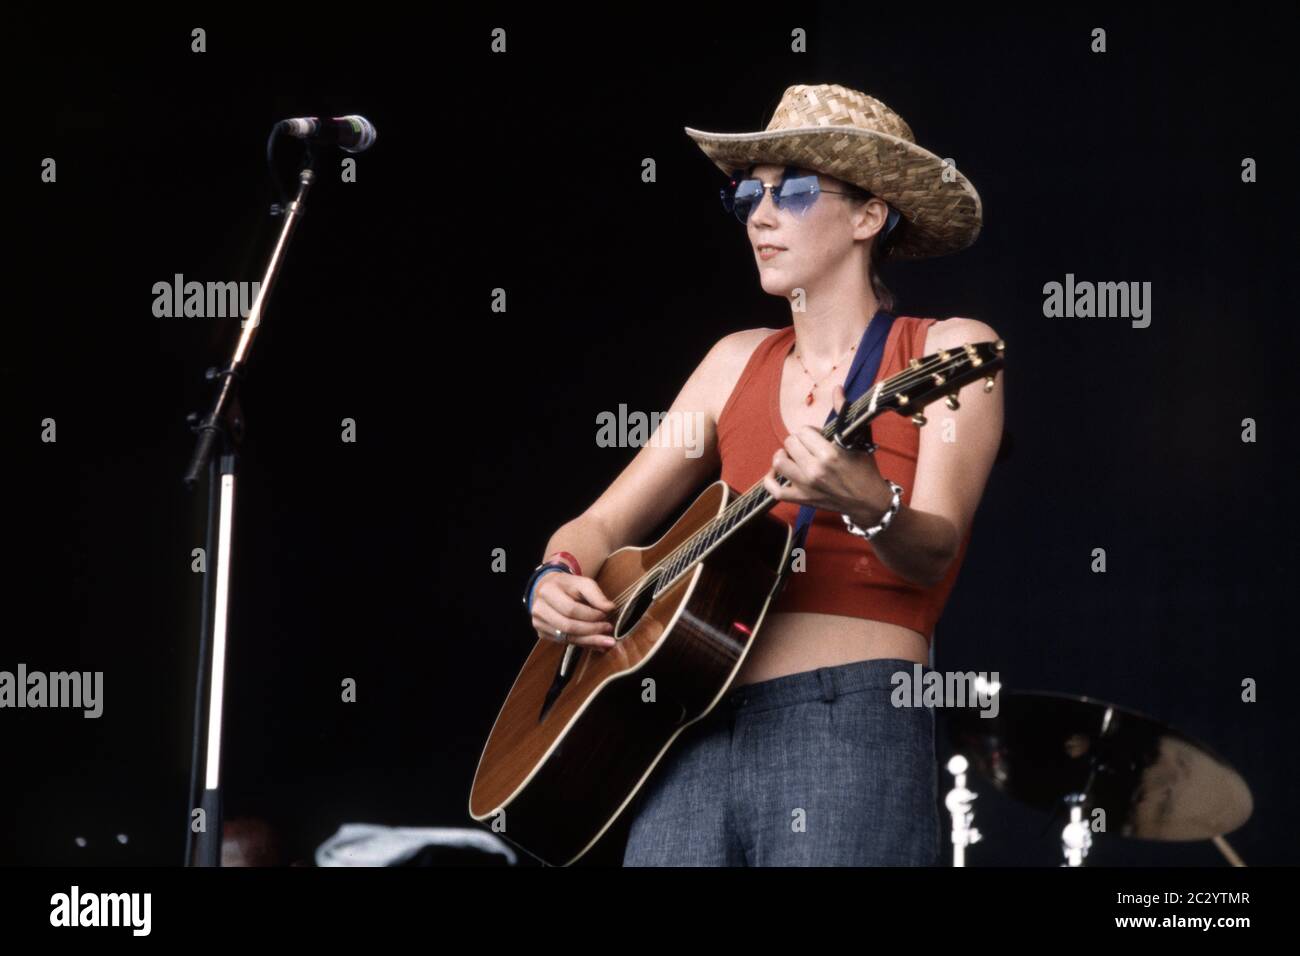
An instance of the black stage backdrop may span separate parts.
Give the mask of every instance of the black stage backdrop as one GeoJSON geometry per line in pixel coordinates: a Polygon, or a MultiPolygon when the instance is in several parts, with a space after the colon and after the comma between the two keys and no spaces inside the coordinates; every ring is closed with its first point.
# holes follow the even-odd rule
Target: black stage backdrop
{"type": "MultiPolygon", "coordinates": [[[[264,149],[271,123],[287,116],[365,113],[380,131],[349,184],[329,150],[259,336],[243,394],[248,425],[239,486],[225,733],[226,816],[268,819],[300,861],[344,822],[471,827],[466,800],[482,744],[532,639],[518,596],[551,531],[589,504],[636,452],[596,444],[599,412],[664,410],[713,341],[736,329],[787,324],[788,305],[761,292],[741,227],[718,206],[721,176],[681,129],[760,130],[788,84],[834,82],[867,91],[900,112],[925,147],[954,161],[981,191],[986,227],[974,247],[956,256],[888,268],[902,315],[979,317],[1005,338],[1008,457],[994,468],[962,574],[935,637],[939,669],[997,671],[1004,686],[1085,694],[1149,713],[1216,747],[1253,787],[1255,816],[1229,839],[1250,864],[1294,862],[1295,764],[1292,453],[1294,200],[1291,35],[1267,12],[1200,20],[1132,7],[1026,13],[809,5],[801,7],[507,12],[232,23],[205,15],[19,26],[12,37],[23,125],[10,133],[19,215],[8,218],[17,300],[3,354],[8,524],[2,669],[103,671],[104,714],[4,710],[2,862],[176,864],[183,858],[199,589],[190,551],[202,545],[202,499],[179,482],[193,444],[184,417],[209,401],[202,371],[228,357],[238,320],[154,316],[155,282],[258,280],[275,229],[264,149]],[[1044,317],[1045,283],[1151,282],[1152,319],[1044,317]],[[206,29],[207,52],[191,52],[193,28],[206,29]],[[807,31],[807,53],[790,51],[795,29],[807,31]],[[1258,682],[1258,703],[1242,702],[1244,680],[1258,682]],[[56,160],[57,182],[40,181],[44,159],[56,160]],[[1106,549],[1107,573],[1091,571],[1095,548],[1106,549]],[[1242,182],[1244,159],[1257,162],[1258,182],[1242,182]],[[1094,28],[1106,30],[1107,52],[1092,52],[1094,28]],[[506,30],[506,53],[491,52],[496,27],[506,30]]],[[[1055,865],[1060,824],[980,785],[974,864],[1055,865]]],[[[1211,844],[1153,844],[1098,838],[1090,860],[1109,865],[1220,865],[1211,844]]]]}

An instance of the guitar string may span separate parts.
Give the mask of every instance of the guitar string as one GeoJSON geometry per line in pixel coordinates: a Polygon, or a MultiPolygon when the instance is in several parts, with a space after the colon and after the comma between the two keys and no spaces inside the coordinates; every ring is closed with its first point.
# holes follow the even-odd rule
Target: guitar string
{"type": "MultiPolygon", "coordinates": [[[[700,540],[743,512],[748,512],[742,517],[747,518],[754,512],[748,510],[750,505],[770,497],[761,479],[730,503],[726,508],[644,572],[627,588],[613,599],[616,609],[621,610],[631,598],[644,589],[647,581],[663,571],[700,540]]],[[[910,366],[875,386],[847,408],[851,416],[856,416],[865,411],[874,393],[896,392],[933,376],[933,369],[946,363],[959,352],[969,359],[969,354],[964,348],[949,350],[948,358],[943,358],[936,352],[933,358],[922,359],[917,366],[910,366]]],[[[822,428],[824,438],[833,426],[833,422],[822,428]]],[[[685,567],[672,577],[678,577],[685,567]]],[[[705,551],[713,545],[705,545],[705,551]]],[[[986,363],[997,361],[985,359],[986,363]]]]}

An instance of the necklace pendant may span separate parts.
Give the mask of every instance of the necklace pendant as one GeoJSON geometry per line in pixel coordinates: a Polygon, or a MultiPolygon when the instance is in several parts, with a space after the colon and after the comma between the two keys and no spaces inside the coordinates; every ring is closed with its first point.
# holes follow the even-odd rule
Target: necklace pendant
{"type": "Polygon", "coordinates": [[[805,399],[805,404],[809,405],[813,404],[814,400],[814,395],[811,390],[807,395],[805,399]]]}

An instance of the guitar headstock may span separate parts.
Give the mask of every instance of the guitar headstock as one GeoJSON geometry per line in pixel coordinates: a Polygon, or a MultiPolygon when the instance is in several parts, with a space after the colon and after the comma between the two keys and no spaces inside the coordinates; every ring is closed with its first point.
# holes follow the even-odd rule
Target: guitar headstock
{"type": "Polygon", "coordinates": [[[921,409],[945,395],[949,409],[959,409],[957,394],[964,385],[981,377],[986,379],[984,392],[991,391],[995,383],[994,374],[1004,365],[1005,343],[1001,338],[991,342],[968,343],[958,348],[942,350],[919,359],[912,359],[907,368],[879,383],[850,407],[842,434],[851,434],[855,425],[887,409],[910,417],[919,425],[926,424],[921,409]]]}

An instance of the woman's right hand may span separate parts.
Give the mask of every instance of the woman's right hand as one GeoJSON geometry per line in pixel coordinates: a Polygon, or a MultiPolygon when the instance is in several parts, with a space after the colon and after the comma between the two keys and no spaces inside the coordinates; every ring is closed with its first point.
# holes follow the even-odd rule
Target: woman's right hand
{"type": "Polygon", "coordinates": [[[536,584],[532,605],[532,623],[540,637],[555,642],[557,629],[566,635],[567,643],[597,648],[603,652],[618,642],[612,637],[613,625],[606,617],[617,606],[605,596],[594,579],[560,571],[545,573],[536,584]]]}

